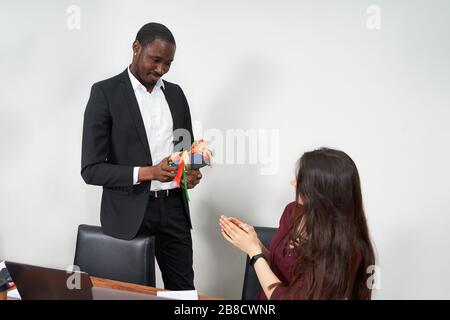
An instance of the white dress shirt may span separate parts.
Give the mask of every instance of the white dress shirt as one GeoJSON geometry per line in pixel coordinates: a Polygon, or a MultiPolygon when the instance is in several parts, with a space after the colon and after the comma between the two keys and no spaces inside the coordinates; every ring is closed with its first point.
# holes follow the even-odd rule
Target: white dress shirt
{"type": "MultiPolygon", "coordinates": [[[[138,81],[128,67],[128,72],[131,82],[139,107],[144,124],[147,137],[152,158],[153,165],[159,164],[163,159],[171,154],[174,148],[173,141],[173,122],[171,112],[161,87],[164,88],[164,84],[161,78],[158,80],[151,93],[138,81]]],[[[165,183],[155,180],[151,180],[151,191],[164,190],[176,188],[176,181],[166,182],[165,183]]],[[[139,167],[135,167],[133,174],[133,184],[139,184],[138,177],[139,167]]]]}

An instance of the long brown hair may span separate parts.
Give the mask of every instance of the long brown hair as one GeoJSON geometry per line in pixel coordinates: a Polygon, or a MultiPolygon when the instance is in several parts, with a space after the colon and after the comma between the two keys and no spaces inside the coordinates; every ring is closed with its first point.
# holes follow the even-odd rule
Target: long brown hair
{"type": "Polygon", "coordinates": [[[300,296],[306,299],[371,299],[371,290],[366,283],[369,276],[366,272],[368,267],[375,264],[375,257],[370,238],[363,206],[359,175],[355,163],[347,154],[341,151],[325,148],[305,153],[299,160],[297,176],[296,199],[301,199],[304,204],[296,206],[296,212],[291,215],[291,226],[288,243],[292,244],[298,257],[285,298],[300,296]]]}

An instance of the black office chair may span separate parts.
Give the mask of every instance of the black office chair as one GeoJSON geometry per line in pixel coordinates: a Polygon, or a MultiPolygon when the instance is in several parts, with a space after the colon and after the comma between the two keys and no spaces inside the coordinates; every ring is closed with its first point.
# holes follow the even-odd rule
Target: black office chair
{"type": "MultiPolygon", "coordinates": [[[[261,287],[255,271],[252,267],[249,266],[249,258],[247,255],[243,288],[242,295],[242,300],[254,300],[260,291],[261,287]]],[[[263,243],[266,248],[269,248],[270,242],[272,238],[278,229],[277,228],[261,227],[254,227],[259,239],[263,243]]]]}
{"type": "Polygon", "coordinates": [[[81,271],[85,272],[93,276],[120,281],[151,286],[155,286],[155,240],[153,236],[139,236],[132,240],[123,240],[114,238],[103,234],[100,226],[80,225],[78,231],[74,264],[79,267],[81,271]]]}

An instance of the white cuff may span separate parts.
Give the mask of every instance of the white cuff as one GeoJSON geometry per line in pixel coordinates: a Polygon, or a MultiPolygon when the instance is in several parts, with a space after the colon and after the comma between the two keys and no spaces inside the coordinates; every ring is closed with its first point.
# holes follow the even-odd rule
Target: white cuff
{"type": "Polygon", "coordinates": [[[134,167],[133,174],[133,185],[136,185],[141,183],[138,180],[138,176],[140,167],[134,167]]]}

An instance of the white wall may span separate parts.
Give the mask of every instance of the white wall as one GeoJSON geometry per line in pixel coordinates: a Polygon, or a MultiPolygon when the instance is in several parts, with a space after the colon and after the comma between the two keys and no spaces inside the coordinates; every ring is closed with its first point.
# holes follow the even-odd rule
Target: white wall
{"type": "Polygon", "coordinates": [[[370,230],[379,255],[382,287],[374,297],[384,299],[450,298],[447,273],[450,268],[450,215],[450,169],[450,125],[450,40],[450,5],[448,1],[288,1],[126,1],[12,1],[1,3],[0,26],[2,32],[0,94],[0,258],[63,268],[72,263],[78,223],[99,224],[100,188],[85,185],[80,175],[82,117],[92,83],[121,72],[131,60],[131,44],[138,29],[147,22],[156,21],[166,24],[173,32],[178,43],[176,59],[166,79],[180,84],[189,99],[193,121],[200,121],[204,131],[214,128],[225,134],[225,129],[279,129],[279,152],[273,149],[280,164],[275,175],[261,175],[262,164],[227,164],[205,169],[203,182],[191,194],[196,284],[201,293],[228,298],[240,298],[245,257],[222,240],[216,222],[221,213],[237,216],[252,224],[276,226],[285,204],[293,199],[293,189],[289,184],[297,158],[305,151],[322,146],[339,148],[347,152],[359,167],[370,230]],[[71,3],[81,8],[81,30],[68,30],[66,10],[71,3]],[[369,30],[366,23],[370,15],[366,11],[371,4],[381,8],[381,29],[369,30]]]}

